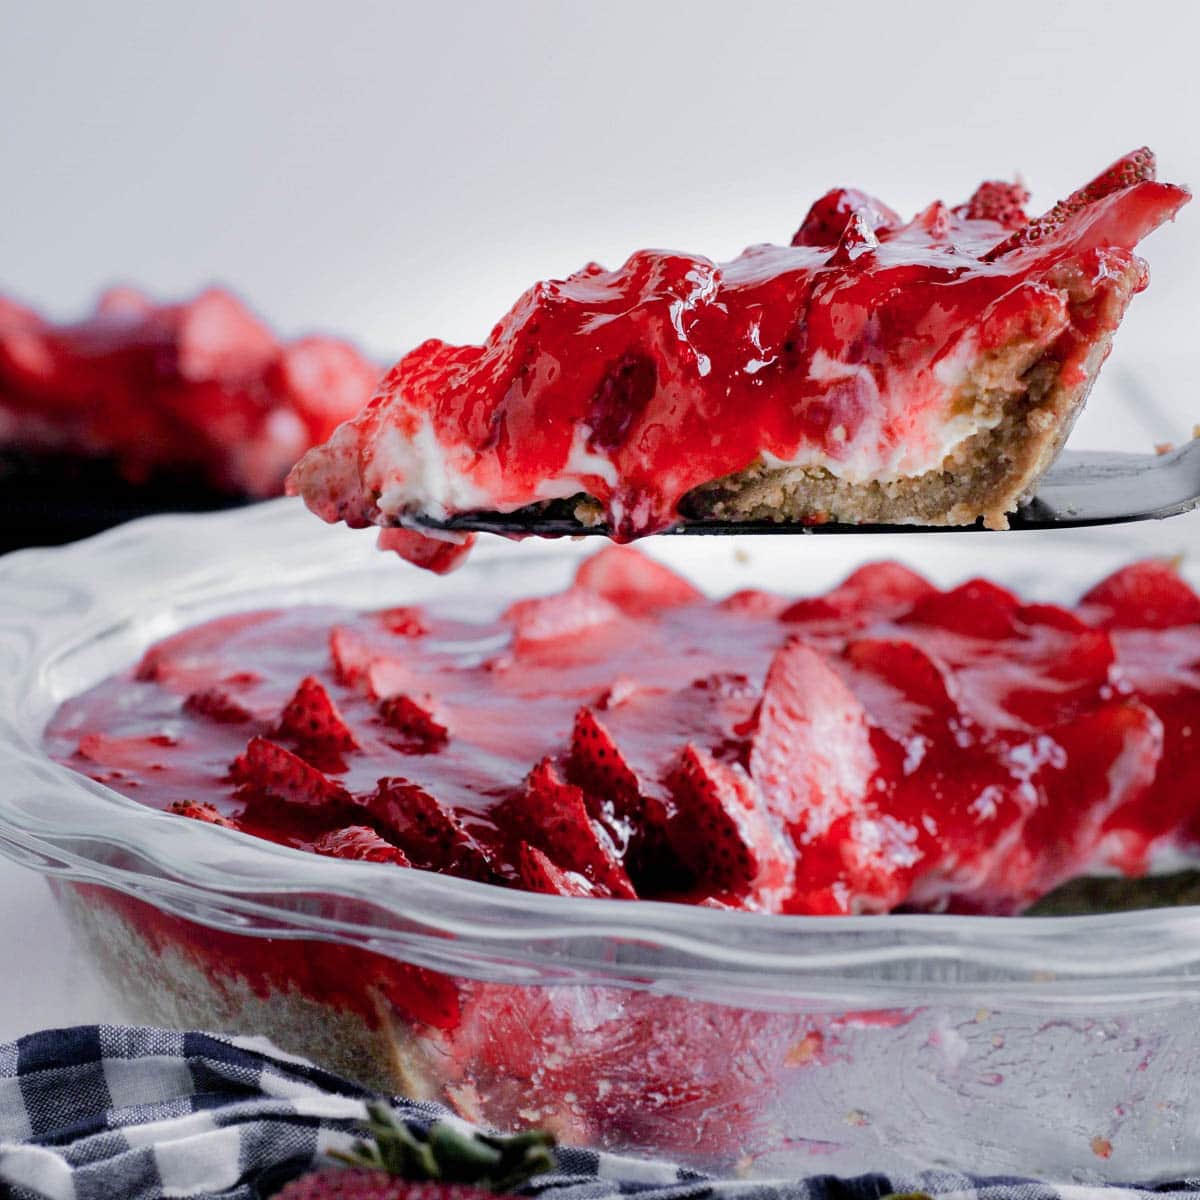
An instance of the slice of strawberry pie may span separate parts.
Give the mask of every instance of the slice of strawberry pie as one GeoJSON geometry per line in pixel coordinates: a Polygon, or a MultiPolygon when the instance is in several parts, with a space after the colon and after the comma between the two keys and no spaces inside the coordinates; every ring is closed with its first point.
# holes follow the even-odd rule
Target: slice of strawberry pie
{"type": "Polygon", "coordinates": [[[556,507],[625,540],[668,528],[682,515],[803,522],[967,524],[980,519],[997,529],[1053,461],[1091,387],[1130,298],[1147,285],[1147,267],[1132,249],[1190,198],[1186,189],[1154,181],[1155,156],[1141,148],[1037,219],[1027,218],[1023,186],[989,181],[958,208],[935,202],[909,222],[861,192],[835,189],[816,202],[788,246],[757,245],[725,265],[684,253],[640,250],[614,272],[592,263],[567,279],[536,283],[480,345],[422,344],[395,366],[368,407],[300,461],[289,483],[323,519],[410,529],[386,540],[406,555],[444,569],[455,554],[419,543],[420,521],[474,512],[556,507]]]}

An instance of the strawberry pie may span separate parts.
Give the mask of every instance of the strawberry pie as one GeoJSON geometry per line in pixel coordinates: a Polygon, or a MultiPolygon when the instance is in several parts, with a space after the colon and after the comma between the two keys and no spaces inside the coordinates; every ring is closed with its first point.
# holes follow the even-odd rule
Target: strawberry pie
{"type": "Polygon", "coordinates": [[[63,704],[44,735],[51,756],[147,804],[323,855],[429,870],[508,887],[575,897],[642,898],[788,914],[878,913],[903,908],[1001,913],[1018,911],[1068,877],[1103,867],[1142,873],[1162,850],[1192,847],[1200,835],[1200,599],[1168,562],[1136,563],[1095,586],[1074,609],[1029,602],[982,578],[945,591],[894,562],[864,566],[827,594],[798,599],[753,590],[712,601],[671,571],[629,549],[611,547],[584,561],[569,589],[466,619],[415,606],[373,611],[299,607],[222,617],[153,645],[136,667],[63,704]]]}
{"type": "Polygon", "coordinates": [[[464,514],[534,510],[540,515],[566,514],[624,540],[666,529],[685,516],[724,520],[1003,526],[1054,459],[1100,368],[1128,302],[1147,284],[1147,267],[1133,249],[1189,199],[1186,189],[1156,181],[1154,156],[1141,148],[1032,220],[1023,185],[988,181],[957,207],[934,202],[909,221],[861,191],[834,189],[815,203],[787,246],[755,245],[727,264],[680,252],[640,250],[614,271],[593,263],[565,279],[540,282],[523,295],[480,346],[426,341],[392,368],[368,406],[298,464],[289,483],[324,520],[388,527],[383,543],[434,569],[447,570],[465,551],[464,534],[431,544],[421,530],[464,514]]]}
{"type": "Polygon", "coordinates": [[[112,481],[141,486],[166,478],[244,499],[279,495],[287,471],[307,448],[328,438],[337,425],[362,408],[378,380],[379,370],[346,342],[317,335],[283,343],[230,293],[213,288],[186,302],[160,306],[130,288],[107,291],[89,317],[77,324],[54,324],[27,308],[0,297],[0,449],[11,473],[41,463],[60,473],[73,460],[104,460],[110,476],[97,476],[97,502],[104,503],[112,481]]]}

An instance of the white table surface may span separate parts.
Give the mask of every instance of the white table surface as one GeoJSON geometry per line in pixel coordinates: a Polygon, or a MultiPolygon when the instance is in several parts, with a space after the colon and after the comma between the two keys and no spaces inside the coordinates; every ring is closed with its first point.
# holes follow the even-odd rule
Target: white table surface
{"type": "Polygon", "coordinates": [[[122,1015],[71,940],[46,882],[32,871],[0,858],[0,1003],[0,1041],[6,1041],[34,1030],[81,1023],[119,1021],[122,1015]]]}

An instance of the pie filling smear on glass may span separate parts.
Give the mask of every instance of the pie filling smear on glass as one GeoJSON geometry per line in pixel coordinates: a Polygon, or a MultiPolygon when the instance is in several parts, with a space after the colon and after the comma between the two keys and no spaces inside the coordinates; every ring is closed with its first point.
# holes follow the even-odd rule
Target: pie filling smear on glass
{"type": "Polygon", "coordinates": [[[593,263],[566,279],[540,282],[525,293],[480,346],[426,341],[394,366],[367,407],[298,463],[288,484],[324,520],[386,527],[381,543],[436,571],[451,569],[470,546],[468,534],[428,539],[420,523],[473,512],[564,511],[625,541],[668,528],[685,516],[729,520],[1003,526],[1061,448],[1099,370],[1128,302],[1147,282],[1147,268],[1133,248],[1190,199],[1184,188],[1155,181],[1155,157],[1145,148],[1131,153],[1040,217],[1027,217],[1023,185],[988,181],[959,207],[934,202],[909,221],[857,190],[835,189],[816,201],[788,246],[757,245],[724,265],[684,252],[638,251],[614,272],[593,263]]]}

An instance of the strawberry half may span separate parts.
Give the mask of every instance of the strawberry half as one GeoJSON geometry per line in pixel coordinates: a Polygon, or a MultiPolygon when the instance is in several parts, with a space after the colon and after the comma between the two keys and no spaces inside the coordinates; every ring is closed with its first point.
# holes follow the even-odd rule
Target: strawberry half
{"type": "Polygon", "coordinates": [[[777,911],[784,896],[790,891],[795,860],[793,852],[767,813],[757,788],[741,768],[720,762],[703,750],[688,743],[667,782],[678,804],[678,815],[671,825],[670,838],[680,858],[694,872],[699,889],[718,898],[735,897],[742,907],[777,911]]]}
{"type": "Polygon", "coordinates": [[[791,245],[833,248],[838,245],[849,223],[856,214],[860,215],[866,225],[872,230],[901,225],[901,219],[897,214],[879,201],[857,189],[837,188],[826,193],[813,204],[791,240],[791,245]]]}
{"type": "Polygon", "coordinates": [[[703,598],[703,594],[684,578],[665,566],[635,551],[619,546],[609,546],[586,559],[576,573],[575,586],[599,595],[627,613],[638,615],[666,608],[695,602],[703,598]]]}
{"type": "Polygon", "coordinates": [[[1159,630],[1200,623],[1200,598],[1169,561],[1147,560],[1121,569],[1097,585],[1083,597],[1082,604],[1096,607],[1101,624],[1110,629],[1135,628],[1159,630]]]}
{"type": "Polygon", "coordinates": [[[599,627],[618,620],[622,617],[621,610],[603,596],[586,588],[574,587],[560,594],[517,601],[506,610],[504,617],[513,627],[515,644],[518,650],[530,648],[542,643],[555,642],[589,633],[599,627]]]}
{"type": "Polygon", "coordinates": [[[281,713],[278,729],[279,734],[293,739],[303,745],[323,751],[351,751],[359,748],[359,743],[322,683],[315,676],[307,676],[301,682],[281,713]]]}
{"type": "Polygon", "coordinates": [[[408,562],[439,575],[449,574],[461,566],[470,552],[476,540],[476,534],[445,535],[440,533],[435,536],[404,528],[384,528],[379,531],[377,546],[382,551],[393,551],[408,562]]]}
{"type": "Polygon", "coordinates": [[[268,797],[305,808],[318,809],[350,803],[350,797],[345,788],[288,750],[265,738],[257,736],[250,740],[245,750],[232,764],[230,773],[234,780],[268,797]]]}
{"type": "Polygon", "coordinates": [[[821,655],[799,640],[792,640],[776,652],[769,668],[754,723],[750,751],[750,772],[763,791],[769,812],[803,838],[820,835],[835,818],[862,807],[876,765],[865,710],[855,695],[821,655]]]}
{"type": "Polygon", "coordinates": [[[600,894],[629,899],[636,898],[636,892],[618,857],[608,834],[589,817],[582,790],[560,779],[550,759],[543,759],[531,772],[524,787],[502,803],[494,814],[498,827],[509,835],[539,848],[559,866],[582,875],[596,887],[600,894]]]}
{"type": "Polygon", "coordinates": [[[986,580],[974,579],[945,592],[933,591],[913,606],[908,613],[897,619],[900,624],[938,627],[962,636],[990,640],[999,640],[1010,636],[1015,632],[1019,601],[1013,593],[986,580]]]}
{"type": "Polygon", "coordinates": [[[397,847],[379,836],[375,830],[363,825],[354,825],[331,831],[323,835],[312,843],[312,848],[316,853],[327,856],[360,861],[385,862],[407,867],[412,865],[406,855],[397,847]]]}
{"type": "Polygon", "coordinates": [[[880,619],[892,619],[908,611],[922,599],[936,593],[936,589],[920,575],[899,563],[886,561],[866,565],[856,570],[839,585],[824,596],[804,598],[784,608],[778,619],[788,623],[817,622],[835,620],[860,627],[880,619]]]}

